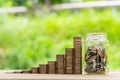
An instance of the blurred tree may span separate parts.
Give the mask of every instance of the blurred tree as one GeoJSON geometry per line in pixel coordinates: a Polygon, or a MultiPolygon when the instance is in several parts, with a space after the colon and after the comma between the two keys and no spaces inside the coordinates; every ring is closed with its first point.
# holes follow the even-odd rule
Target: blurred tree
{"type": "MultiPolygon", "coordinates": [[[[32,1],[32,0],[1,0],[0,2],[0,6],[27,6],[27,7],[32,5],[32,1]]],[[[97,0],[50,0],[50,3],[53,4],[58,4],[63,3],[74,2],[87,1],[99,1],[97,0]]],[[[44,5],[45,4],[45,0],[34,0],[33,1],[37,1],[39,4],[43,4],[44,5]]]]}
{"type": "Polygon", "coordinates": [[[13,5],[16,6],[26,5],[27,1],[28,0],[13,0],[13,5]]]}
{"type": "MultiPolygon", "coordinates": [[[[67,2],[70,2],[72,0],[51,0],[51,4],[55,4],[67,2]]],[[[39,0],[40,3],[45,3],[45,0],[39,0]]]]}

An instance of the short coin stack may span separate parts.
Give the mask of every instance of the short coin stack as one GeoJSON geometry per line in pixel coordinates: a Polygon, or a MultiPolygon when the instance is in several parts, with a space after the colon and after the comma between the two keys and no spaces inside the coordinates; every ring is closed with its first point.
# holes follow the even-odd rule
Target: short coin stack
{"type": "Polygon", "coordinates": [[[48,72],[48,65],[46,64],[40,64],[40,73],[43,74],[47,74],[48,72]]]}
{"type": "Polygon", "coordinates": [[[58,55],[56,55],[57,62],[56,60],[56,62],[57,74],[64,74],[64,55],[60,54],[58,55]]]}
{"type": "Polygon", "coordinates": [[[20,73],[30,73],[30,71],[28,70],[24,70],[20,73]]]}
{"type": "Polygon", "coordinates": [[[31,73],[36,73],[37,75],[38,72],[38,68],[37,67],[33,67],[32,66],[31,73]]]}
{"type": "Polygon", "coordinates": [[[56,62],[54,61],[48,61],[48,74],[55,74],[56,72],[56,62]]]}

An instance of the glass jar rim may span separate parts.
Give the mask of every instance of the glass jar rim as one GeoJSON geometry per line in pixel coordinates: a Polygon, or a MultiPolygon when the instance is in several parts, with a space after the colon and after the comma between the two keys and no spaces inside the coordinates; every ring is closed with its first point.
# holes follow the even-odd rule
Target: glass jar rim
{"type": "Polygon", "coordinates": [[[85,42],[108,42],[107,35],[106,33],[87,33],[86,39],[85,42]]]}

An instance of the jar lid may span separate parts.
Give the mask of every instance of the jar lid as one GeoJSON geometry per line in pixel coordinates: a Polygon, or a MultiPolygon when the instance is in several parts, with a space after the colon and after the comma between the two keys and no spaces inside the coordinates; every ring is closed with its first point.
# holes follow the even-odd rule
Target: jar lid
{"type": "Polygon", "coordinates": [[[85,39],[86,43],[88,41],[92,41],[90,42],[94,41],[93,42],[95,41],[100,42],[108,42],[107,38],[107,34],[105,33],[88,33],[86,37],[86,41],[85,39]]]}

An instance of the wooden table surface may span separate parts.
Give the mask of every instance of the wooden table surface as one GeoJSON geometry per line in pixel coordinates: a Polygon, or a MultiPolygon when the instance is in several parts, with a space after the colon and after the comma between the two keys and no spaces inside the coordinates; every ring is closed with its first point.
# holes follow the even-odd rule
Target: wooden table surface
{"type": "Polygon", "coordinates": [[[120,80],[120,71],[110,71],[106,74],[105,75],[101,74],[103,75],[99,74],[88,74],[90,75],[83,73],[85,74],[80,75],[78,74],[74,75],[76,74],[67,75],[69,74],[14,74],[10,72],[12,72],[15,70],[0,70],[0,80],[120,80]]]}

